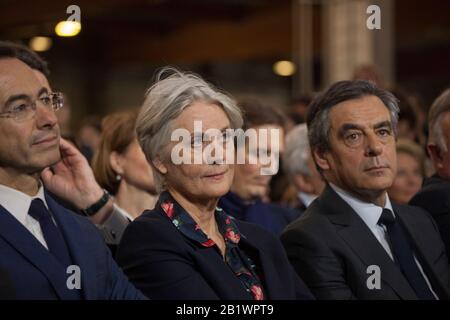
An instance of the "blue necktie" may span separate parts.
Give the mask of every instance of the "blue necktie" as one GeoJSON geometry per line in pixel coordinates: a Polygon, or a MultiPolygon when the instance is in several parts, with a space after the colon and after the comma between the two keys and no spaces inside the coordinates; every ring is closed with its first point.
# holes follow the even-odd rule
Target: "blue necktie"
{"type": "Polygon", "coordinates": [[[67,246],[64,238],[60,231],[54,222],[50,213],[45,206],[41,199],[36,198],[32,200],[29,210],[29,215],[38,221],[40,225],[44,238],[47,244],[49,250],[65,268],[71,264],[71,260],[67,246]]]}
{"type": "Polygon", "coordinates": [[[403,274],[413,289],[420,300],[435,300],[435,298],[426,282],[424,277],[419,268],[414,258],[413,250],[407,237],[406,232],[390,210],[385,208],[377,224],[382,224],[386,227],[389,238],[392,251],[395,261],[400,268],[403,274]]]}

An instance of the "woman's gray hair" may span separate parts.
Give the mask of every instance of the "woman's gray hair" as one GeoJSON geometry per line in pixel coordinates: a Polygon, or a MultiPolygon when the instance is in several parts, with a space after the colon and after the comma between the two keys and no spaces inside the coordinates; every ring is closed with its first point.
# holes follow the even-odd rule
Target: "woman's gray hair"
{"type": "Polygon", "coordinates": [[[154,166],[153,162],[158,156],[163,162],[170,160],[170,156],[161,153],[166,145],[170,142],[172,130],[172,121],[178,117],[184,110],[195,102],[199,101],[216,104],[223,108],[229,119],[232,128],[236,129],[242,127],[243,120],[241,112],[239,108],[231,97],[217,89],[212,85],[203,80],[200,76],[190,73],[180,71],[172,67],[164,67],[157,75],[155,83],[148,89],[136,123],[136,132],[139,143],[148,161],[153,168],[156,189],[159,192],[165,189],[165,182],[164,177],[154,166]]]}
{"type": "Polygon", "coordinates": [[[308,139],[308,133],[306,124],[299,124],[289,131],[289,132],[286,136],[285,147],[283,155],[283,168],[287,176],[292,176],[295,174],[302,174],[306,176],[310,176],[312,174],[308,166],[308,160],[310,159],[311,155],[308,139]]]}
{"type": "Polygon", "coordinates": [[[396,136],[397,132],[397,127],[399,111],[398,102],[397,98],[390,92],[380,88],[370,81],[360,80],[354,81],[339,81],[332,85],[325,91],[318,95],[313,101],[309,107],[307,118],[307,123],[309,135],[309,142],[312,150],[317,150],[323,152],[330,150],[328,135],[329,137],[330,124],[329,113],[332,107],[342,102],[361,98],[367,96],[375,96],[379,98],[390,112],[392,127],[396,136]]]}
{"type": "Polygon", "coordinates": [[[450,88],[443,92],[440,96],[435,99],[429,111],[428,117],[429,135],[429,143],[433,143],[437,145],[443,152],[448,152],[445,137],[442,128],[443,114],[450,111],[450,88]]]}

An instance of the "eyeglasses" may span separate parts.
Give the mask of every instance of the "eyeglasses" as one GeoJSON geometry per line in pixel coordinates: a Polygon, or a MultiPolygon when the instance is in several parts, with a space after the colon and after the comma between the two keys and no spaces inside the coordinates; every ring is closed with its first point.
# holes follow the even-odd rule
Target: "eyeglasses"
{"type": "Polygon", "coordinates": [[[26,120],[33,118],[36,112],[37,106],[38,101],[49,110],[50,107],[53,111],[57,111],[64,106],[64,100],[62,92],[54,92],[52,93],[45,93],[35,101],[31,101],[27,99],[21,99],[14,103],[4,112],[0,113],[0,117],[5,118],[12,118],[19,121],[26,120]]]}

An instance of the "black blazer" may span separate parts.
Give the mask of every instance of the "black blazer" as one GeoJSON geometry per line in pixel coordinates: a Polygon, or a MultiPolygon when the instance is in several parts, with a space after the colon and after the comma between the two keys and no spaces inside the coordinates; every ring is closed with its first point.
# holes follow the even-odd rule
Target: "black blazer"
{"type": "MultiPolygon", "coordinates": [[[[413,290],[401,272],[364,222],[352,208],[328,185],[322,195],[311,204],[302,217],[288,226],[281,237],[289,258],[294,267],[318,299],[417,299],[413,290]],[[368,289],[367,281],[372,272],[368,274],[367,269],[370,265],[379,266],[381,273],[381,289],[368,289]]],[[[444,247],[439,235],[436,224],[428,213],[421,209],[409,206],[393,204],[393,209],[411,237],[411,241],[418,259],[432,285],[433,289],[440,299],[448,299],[450,290],[450,271],[444,247]]]]}
{"type": "Polygon", "coordinates": [[[13,286],[12,280],[8,272],[4,269],[0,268],[0,300],[10,300],[15,299],[15,292],[13,286]]]}
{"type": "MultiPolygon", "coordinates": [[[[248,293],[233,272],[225,263],[214,247],[203,247],[183,235],[173,224],[158,204],[153,210],[146,211],[129,225],[125,231],[118,249],[116,259],[132,283],[151,299],[231,299],[236,300],[249,299],[248,293]]],[[[236,220],[235,222],[241,234],[239,246],[256,263],[267,299],[311,299],[312,295],[306,286],[299,278],[290,264],[279,240],[268,231],[256,225],[236,220]]]]}
{"type": "Polygon", "coordinates": [[[432,177],[425,179],[423,187],[413,198],[410,202],[411,205],[418,206],[426,210],[432,215],[438,226],[443,241],[446,247],[448,257],[450,258],[450,181],[442,178],[434,174],[432,177]]]}

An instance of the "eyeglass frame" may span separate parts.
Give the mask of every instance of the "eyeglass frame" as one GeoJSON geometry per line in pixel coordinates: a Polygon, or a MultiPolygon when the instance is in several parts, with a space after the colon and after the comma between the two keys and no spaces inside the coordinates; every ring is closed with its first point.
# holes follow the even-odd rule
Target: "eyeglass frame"
{"type": "MultiPolygon", "coordinates": [[[[47,93],[47,97],[51,100],[48,104],[41,100],[45,98],[43,97],[38,98],[31,102],[30,102],[29,106],[31,107],[31,111],[33,111],[33,116],[35,115],[37,107],[37,103],[38,101],[42,103],[45,107],[47,107],[51,106],[53,111],[55,112],[62,108],[64,105],[64,100],[63,93],[58,91],[54,92],[51,92],[47,93]]],[[[0,118],[11,118],[17,121],[19,117],[18,115],[20,111],[15,112],[13,111],[7,111],[5,112],[1,112],[0,114],[0,118]]]]}

